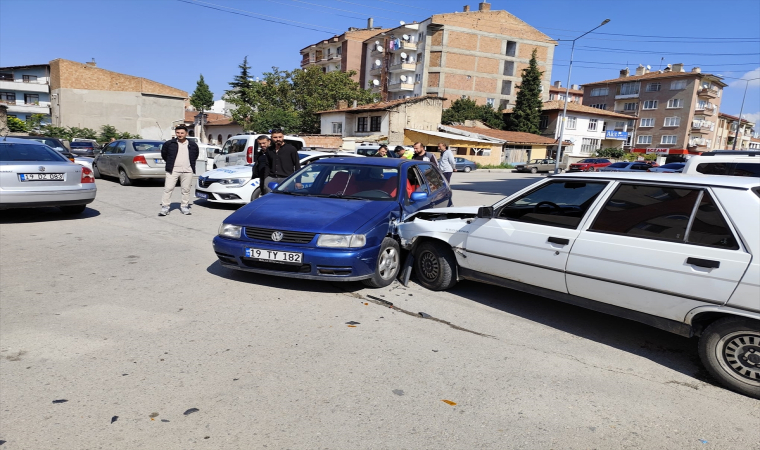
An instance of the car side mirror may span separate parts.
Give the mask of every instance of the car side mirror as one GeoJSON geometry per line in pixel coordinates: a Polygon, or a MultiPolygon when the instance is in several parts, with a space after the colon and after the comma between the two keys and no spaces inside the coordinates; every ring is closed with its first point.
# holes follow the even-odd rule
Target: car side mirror
{"type": "Polygon", "coordinates": [[[428,194],[425,192],[413,192],[410,197],[410,202],[413,202],[412,203],[426,200],[428,198],[428,194]]]}
{"type": "Polygon", "coordinates": [[[491,206],[483,206],[478,209],[477,216],[479,218],[493,218],[494,214],[494,208],[491,206]]]}
{"type": "Polygon", "coordinates": [[[271,182],[266,186],[272,191],[276,189],[279,185],[279,183],[275,182],[271,182]]]}
{"type": "Polygon", "coordinates": [[[212,152],[215,154],[221,154],[221,150],[220,149],[216,149],[212,152]]]}

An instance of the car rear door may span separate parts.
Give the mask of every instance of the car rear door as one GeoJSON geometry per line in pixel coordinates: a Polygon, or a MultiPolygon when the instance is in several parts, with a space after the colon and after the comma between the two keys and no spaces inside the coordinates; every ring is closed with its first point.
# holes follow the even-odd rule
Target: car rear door
{"type": "Polygon", "coordinates": [[[721,305],[727,302],[749,264],[751,256],[743,247],[710,188],[638,182],[625,182],[616,185],[610,197],[604,201],[595,217],[580,234],[573,247],[567,265],[567,281],[569,293],[625,308],[679,321],[694,307],[709,304],[721,305]]]}
{"type": "Polygon", "coordinates": [[[464,258],[458,258],[463,267],[495,276],[561,292],[567,292],[565,280],[565,266],[570,251],[588,212],[610,182],[604,180],[596,181],[552,179],[496,208],[492,218],[477,218],[471,223],[464,245],[464,258]]]}
{"type": "Polygon", "coordinates": [[[110,159],[111,170],[114,175],[118,177],[119,167],[121,165],[132,164],[133,152],[131,147],[127,153],[128,145],[126,141],[118,141],[114,152],[110,159]]]}

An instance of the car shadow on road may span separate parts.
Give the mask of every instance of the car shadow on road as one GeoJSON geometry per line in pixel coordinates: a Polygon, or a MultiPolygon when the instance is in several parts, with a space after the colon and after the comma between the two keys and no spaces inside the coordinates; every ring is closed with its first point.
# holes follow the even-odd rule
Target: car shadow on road
{"type": "Polygon", "coordinates": [[[76,214],[66,213],[55,207],[44,207],[40,208],[21,208],[4,210],[0,210],[0,224],[44,222],[68,220],[80,220],[100,216],[100,211],[87,207],[84,212],[76,214]]]}
{"type": "Polygon", "coordinates": [[[495,195],[504,196],[510,195],[544,178],[544,176],[537,175],[525,178],[510,178],[499,180],[468,180],[464,177],[460,177],[452,181],[451,186],[452,190],[460,190],[487,193],[495,195]]]}
{"type": "MultiPolygon", "coordinates": [[[[573,305],[505,288],[469,281],[462,281],[448,292],[501,311],[535,322],[642,357],[703,382],[719,386],[702,366],[697,351],[697,339],[683,337],[640,323],[590,310],[573,305]]],[[[698,384],[688,384],[689,388],[698,389],[698,384]]],[[[628,367],[620,366],[619,371],[627,371],[628,367]]],[[[563,351],[558,347],[558,354],[563,351]]]]}
{"type": "Polygon", "coordinates": [[[331,282],[328,280],[308,280],[304,279],[275,276],[226,268],[218,260],[207,267],[207,272],[213,275],[218,276],[233,281],[267,287],[297,291],[302,292],[329,293],[347,293],[359,291],[367,286],[359,282],[331,282]]]}
{"type": "Polygon", "coordinates": [[[193,206],[206,208],[214,210],[218,210],[235,211],[246,205],[238,204],[218,203],[200,199],[194,199],[193,206]]]}

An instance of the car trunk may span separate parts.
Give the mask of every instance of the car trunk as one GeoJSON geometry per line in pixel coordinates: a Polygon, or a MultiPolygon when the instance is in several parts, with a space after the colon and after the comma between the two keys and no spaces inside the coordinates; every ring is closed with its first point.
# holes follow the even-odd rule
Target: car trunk
{"type": "Polygon", "coordinates": [[[149,152],[145,153],[137,153],[144,157],[148,166],[152,168],[161,168],[165,167],[165,161],[163,160],[160,152],[149,152]]]}
{"type": "Polygon", "coordinates": [[[0,174],[0,184],[4,190],[9,191],[19,190],[30,191],[38,190],[43,191],[53,188],[78,188],[81,183],[82,166],[68,162],[46,162],[27,162],[7,163],[3,165],[3,170],[0,174]]]}

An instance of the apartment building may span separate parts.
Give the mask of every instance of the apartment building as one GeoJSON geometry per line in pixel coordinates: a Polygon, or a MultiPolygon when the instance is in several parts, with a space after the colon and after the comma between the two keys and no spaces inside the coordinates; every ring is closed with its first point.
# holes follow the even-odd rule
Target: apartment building
{"type": "Polygon", "coordinates": [[[0,102],[7,106],[7,116],[16,118],[26,121],[30,119],[33,114],[41,114],[45,116],[43,123],[50,123],[50,68],[48,64],[5,67],[0,67],[0,102]]]}
{"type": "Polygon", "coordinates": [[[555,81],[549,88],[549,101],[564,101],[566,96],[569,98],[569,102],[573,103],[582,104],[583,98],[583,89],[578,86],[580,85],[571,85],[571,89],[568,90],[561,85],[561,81],[555,81]]]}
{"type": "MultiPolygon", "coordinates": [[[[712,149],[733,149],[734,141],[737,136],[736,132],[739,122],[739,117],[723,113],[718,113],[718,124],[716,132],[716,136],[713,143],[712,149]]],[[[741,126],[738,133],[738,141],[736,145],[737,150],[750,148],[751,140],[754,133],[755,124],[744,119],[741,119],[741,126]]]]}
{"type": "Polygon", "coordinates": [[[674,64],[661,71],[651,72],[648,67],[639,66],[633,75],[626,69],[621,70],[619,78],[584,84],[583,105],[624,114],[637,119],[633,144],[633,152],[667,154],[698,153],[712,149],[716,134],[716,126],[723,89],[726,85],[719,76],[702,72],[698,66],[686,72],[682,64],[674,64]]]}
{"type": "Polygon", "coordinates": [[[305,47],[300,52],[302,56],[301,68],[314,65],[322,68],[323,72],[341,71],[346,73],[350,71],[357,72],[352,78],[359,83],[362,73],[362,64],[364,56],[364,50],[363,41],[386,30],[373,25],[373,19],[370,18],[366,29],[349,28],[347,32],[305,47]]]}
{"type": "Polygon", "coordinates": [[[557,43],[546,35],[504,10],[491,10],[489,2],[481,2],[477,11],[471,11],[466,5],[463,12],[436,14],[418,23],[404,24],[365,40],[365,54],[363,86],[379,93],[384,101],[429,95],[446,98],[444,108],[449,107],[452,101],[462,98],[469,98],[482,105],[486,104],[503,110],[514,104],[523,69],[527,67],[533,50],[536,49],[539,68],[543,73],[544,100],[548,100],[554,49],[557,43]]]}

